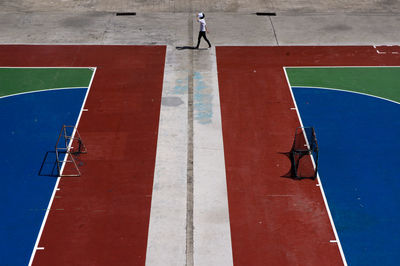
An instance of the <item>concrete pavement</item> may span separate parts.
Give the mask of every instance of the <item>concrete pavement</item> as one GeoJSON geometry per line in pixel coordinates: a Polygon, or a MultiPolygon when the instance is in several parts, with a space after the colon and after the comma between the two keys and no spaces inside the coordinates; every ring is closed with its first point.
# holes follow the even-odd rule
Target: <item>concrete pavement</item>
{"type": "Polygon", "coordinates": [[[311,0],[299,1],[289,0],[280,1],[244,0],[206,1],[162,0],[140,1],[119,0],[39,1],[25,0],[15,1],[7,0],[0,3],[0,44],[26,44],[167,45],[167,50],[154,184],[150,225],[147,265],[232,265],[232,255],[230,243],[229,221],[220,116],[215,49],[207,50],[176,49],[176,47],[193,46],[197,39],[198,26],[195,20],[195,12],[204,11],[210,32],[208,36],[213,46],[233,45],[256,46],[299,45],[392,45],[400,43],[398,27],[400,20],[400,2],[391,0],[325,1],[311,0]],[[137,16],[116,16],[115,12],[137,11],[137,16]],[[276,12],[277,16],[256,16],[254,12],[276,12]]]}

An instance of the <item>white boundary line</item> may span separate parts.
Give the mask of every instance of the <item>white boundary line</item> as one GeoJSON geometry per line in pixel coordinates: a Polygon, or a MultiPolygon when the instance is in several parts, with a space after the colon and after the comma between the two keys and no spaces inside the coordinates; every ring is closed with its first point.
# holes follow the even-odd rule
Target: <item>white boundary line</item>
{"type": "Polygon", "coordinates": [[[378,96],[373,95],[365,93],[353,91],[341,89],[329,88],[321,87],[303,86],[291,86],[291,88],[307,88],[323,90],[329,90],[343,92],[356,94],[360,95],[367,96],[391,102],[391,103],[400,104],[400,102],[398,102],[385,98],[378,96]]]}
{"type": "MultiPolygon", "coordinates": [[[[317,179],[325,205],[329,218],[338,246],[342,259],[344,265],[346,266],[348,265],[345,257],[339,237],[333,220],[327,200],[318,172],[317,173],[317,179]]],[[[304,127],[299,111],[297,105],[297,103],[294,96],[286,71],[286,67],[283,67],[287,83],[289,87],[289,91],[290,91],[293,102],[296,108],[296,112],[298,116],[301,127],[304,127]]],[[[314,167],[315,169],[315,164],[314,159],[311,155],[311,159],[314,167]]]]}
{"type": "MultiPolygon", "coordinates": [[[[30,260],[28,265],[31,266],[33,262],[36,252],[37,249],[38,251],[38,245],[44,229],[48,216],[51,207],[57,190],[59,190],[58,187],[60,179],[60,176],[59,176],[54,187],[51,198],[48,205],[40,230],[37,237],[35,245],[32,252],[30,260]]],[[[86,94],[76,123],[75,128],[72,134],[72,138],[74,137],[77,126],[78,127],[83,110],[88,96],[91,88],[92,84],[97,68],[93,66],[93,71],[91,79],[89,84],[88,89],[86,94]]],[[[65,161],[64,161],[61,168],[60,173],[61,175],[65,166],[65,161]]],[[[70,142],[68,146],[69,150],[72,143],[70,142]]]]}
{"type": "Polygon", "coordinates": [[[284,67],[285,69],[288,68],[400,68],[400,66],[379,66],[376,65],[372,66],[288,66],[284,67]]]}
{"type": "Polygon", "coordinates": [[[19,93],[13,94],[2,96],[0,96],[0,99],[16,96],[24,95],[27,94],[31,94],[35,93],[51,91],[60,90],[65,90],[82,89],[86,89],[86,87],[68,87],[64,88],[55,88],[39,90],[30,91],[19,93]]]}
{"type": "MultiPolygon", "coordinates": [[[[379,44],[369,43],[362,43],[340,44],[317,44],[319,43],[311,44],[287,44],[278,46],[273,44],[267,45],[243,43],[230,43],[232,44],[216,45],[216,47],[237,47],[241,46],[262,47],[370,47],[376,50],[375,46],[376,47],[387,46],[398,46],[398,43],[379,44]]],[[[106,43],[102,42],[86,43],[78,43],[74,42],[68,43],[40,43],[36,42],[28,43],[1,43],[0,46],[62,46],[144,46],[142,45],[151,46],[166,46],[169,44],[160,41],[155,44],[151,44],[150,42],[136,43],[106,43]]]]}
{"type": "MultiPolygon", "coordinates": [[[[102,42],[90,43],[1,43],[0,46],[145,46],[167,46],[167,42],[158,42],[152,45],[150,41],[146,42],[141,43],[143,44],[137,43],[106,43],[102,42]]],[[[368,46],[366,45],[357,45],[360,46],[368,46]]]]}
{"type": "MultiPolygon", "coordinates": [[[[287,44],[278,46],[276,45],[265,45],[257,44],[257,45],[245,43],[232,43],[230,44],[218,45],[215,47],[237,47],[241,46],[250,47],[248,46],[255,47],[370,47],[377,51],[375,47],[392,47],[399,46],[398,43],[379,44],[369,43],[362,43],[340,44],[287,44]]],[[[29,43],[1,43],[0,46],[144,46],[142,45],[151,46],[167,46],[168,44],[164,42],[158,42],[152,45],[150,42],[136,43],[106,43],[102,42],[86,43],[77,43],[73,42],[69,43],[35,43],[37,42],[29,43]]]]}
{"type": "Polygon", "coordinates": [[[237,47],[241,46],[250,47],[248,46],[255,47],[360,47],[364,48],[367,47],[373,48],[375,52],[377,50],[373,47],[380,46],[378,47],[385,46],[398,46],[398,44],[382,44],[384,45],[379,44],[375,45],[372,43],[361,43],[341,44],[328,44],[330,43],[323,44],[317,43],[311,44],[313,43],[295,44],[286,44],[277,46],[275,43],[275,45],[269,44],[271,45],[264,45],[258,44],[254,45],[250,44],[231,43],[231,44],[216,45],[215,47],[237,47]]]}
{"type": "Polygon", "coordinates": [[[61,69],[89,69],[93,70],[97,68],[95,67],[76,67],[62,66],[44,67],[30,67],[6,66],[2,65],[4,66],[0,66],[0,69],[7,68],[24,69],[56,69],[54,68],[61,69]]]}
{"type": "MultiPolygon", "coordinates": [[[[340,44],[317,44],[319,43],[311,44],[287,44],[278,46],[276,45],[268,45],[241,43],[230,43],[232,44],[217,45],[216,47],[270,47],[370,47],[376,51],[375,47],[388,46],[398,46],[398,43],[379,44],[369,43],[362,43],[340,44]]],[[[77,43],[73,42],[69,43],[1,43],[0,46],[144,46],[166,46],[169,45],[165,42],[157,42],[153,45],[151,42],[135,43],[106,43],[103,41],[99,42],[89,43],[77,43]]]]}

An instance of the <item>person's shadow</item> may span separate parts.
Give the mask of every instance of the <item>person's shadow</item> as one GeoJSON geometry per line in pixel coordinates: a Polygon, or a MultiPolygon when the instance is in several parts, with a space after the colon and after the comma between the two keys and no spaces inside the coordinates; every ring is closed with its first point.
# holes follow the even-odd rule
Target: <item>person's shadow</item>
{"type": "Polygon", "coordinates": [[[179,50],[195,50],[196,48],[197,47],[189,46],[177,46],[176,49],[179,50]]]}
{"type": "Polygon", "coordinates": [[[207,48],[198,48],[191,46],[177,46],[176,49],[179,50],[207,50],[207,48]]]}

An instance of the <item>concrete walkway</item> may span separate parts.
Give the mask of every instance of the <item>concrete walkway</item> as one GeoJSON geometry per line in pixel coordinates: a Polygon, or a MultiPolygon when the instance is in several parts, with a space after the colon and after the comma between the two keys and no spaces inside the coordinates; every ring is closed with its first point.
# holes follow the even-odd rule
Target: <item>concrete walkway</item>
{"type": "Polygon", "coordinates": [[[193,17],[189,16],[187,44],[177,47],[168,46],[166,60],[163,93],[154,185],[146,265],[233,265],[231,243],[222,133],[215,49],[205,49],[193,50],[193,41],[192,36],[197,33],[198,24],[193,21],[193,17]]]}
{"type": "MultiPolygon", "coordinates": [[[[0,11],[0,43],[5,44],[39,44],[43,43],[54,44],[106,44],[157,45],[186,46],[190,38],[188,27],[194,22],[189,22],[188,17],[195,18],[195,12],[187,13],[139,13],[135,16],[116,16],[114,12],[87,12],[77,11],[72,13],[63,11],[19,12],[10,12],[0,11]]],[[[400,43],[400,35],[398,31],[398,15],[394,13],[373,14],[357,13],[298,13],[294,15],[286,12],[272,17],[259,16],[249,13],[205,13],[210,32],[208,36],[214,45],[249,45],[253,46],[276,45],[391,45],[400,43]]],[[[197,39],[197,29],[191,33],[197,39]]]]}

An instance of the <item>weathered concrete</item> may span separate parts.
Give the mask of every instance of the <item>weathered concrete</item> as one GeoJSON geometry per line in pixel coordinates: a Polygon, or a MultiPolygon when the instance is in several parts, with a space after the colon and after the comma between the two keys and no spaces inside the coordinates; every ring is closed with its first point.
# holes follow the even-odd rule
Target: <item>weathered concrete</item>
{"type": "Polygon", "coordinates": [[[344,14],[303,16],[283,16],[273,17],[272,20],[280,45],[379,45],[381,44],[390,45],[400,44],[400,34],[397,29],[400,22],[400,17],[395,15],[366,15],[344,14]]]}
{"type": "Polygon", "coordinates": [[[233,265],[227,191],[223,143],[218,81],[215,49],[196,51],[194,58],[194,178],[194,265],[233,265]]]}
{"type": "Polygon", "coordinates": [[[186,213],[187,191],[187,160],[188,138],[188,75],[187,71],[178,71],[176,67],[186,68],[189,60],[187,55],[182,56],[182,53],[177,53],[175,47],[169,46],[167,50],[164,76],[164,80],[158,138],[156,161],[152,200],[146,261],[146,265],[186,265],[186,213]],[[168,104],[173,97],[173,103],[182,103],[173,105],[168,104]]]}
{"type": "Polygon", "coordinates": [[[258,12],[256,11],[290,12],[296,14],[300,13],[339,12],[343,11],[348,12],[361,12],[365,13],[378,12],[383,12],[400,13],[400,3],[395,0],[359,0],[355,1],[335,0],[305,0],[301,1],[291,0],[227,0],[220,1],[206,0],[194,0],[190,1],[184,0],[137,0],[133,1],[127,0],[120,0],[116,1],[110,0],[44,0],[40,1],[30,0],[4,0],[1,5],[1,10],[6,11],[70,11],[68,12],[83,11],[112,12],[121,12],[132,11],[149,13],[156,12],[192,12],[196,10],[201,10],[205,12],[258,12]]]}
{"type": "MultiPolygon", "coordinates": [[[[146,13],[135,16],[117,16],[113,13],[95,12],[0,12],[0,43],[7,44],[22,43],[39,44],[43,43],[56,44],[103,44],[162,45],[183,46],[188,45],[189,34],[185,29],[188,25],[188,16],[196,17],[191,13],[146,13]]],[[[248,13],[207,13],[207,21],[210,32],[208,36],[213,45],[345,45],[359,44],[366,45],[384,44],[389,45],[400,43],[400,35],[397,26],[400,22],[399,16],[392,13],[367,15],[363,14],[339,13],[291,15],[287,13],[273,17],[263,17],[248,13]]],[[[193,40],[197,40],[197,24],[193,33],[193,40]]]]}
{"type": "Polygon", "coordinates": [[[191,17],[186,17],[191,21],[190,25],[193,29],[186,29],[187,35],[185,44],[177,47],[168,46],[164,83],[154,184],[146,264],[151,265],[233,265],[231,243],[224,157],[216,64],[215,49],[209,50],[205,49],[197,50],[190,49],[194,41],[190,39],[190,35],[196,36],[198,26],[191,17]],[[177,105],[172,103],[183,103],[177,105]]]}

